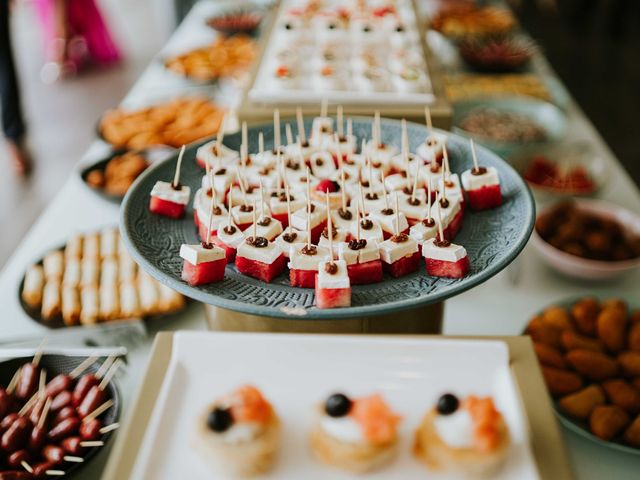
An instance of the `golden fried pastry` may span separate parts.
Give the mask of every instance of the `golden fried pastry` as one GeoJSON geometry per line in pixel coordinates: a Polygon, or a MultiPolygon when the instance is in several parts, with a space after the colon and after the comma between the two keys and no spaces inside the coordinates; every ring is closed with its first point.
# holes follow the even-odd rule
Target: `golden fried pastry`
{"type": "Polygon", "coordinates": [[[638,415],[628,428],[625,431],[623,437],[624,441],[633,447],[640,448],[640,415],[638,415]]]}
{"type": "Polygon", "coordinates": [[[623,352],[618,355],[618,360],[624,372],[625,373],[630,376],[640,376],[640,352],[623,352]]]}
{"type": "Polygon", "coordinates": [[[592,412],[590,419],[590,426],[593,433],[598,437],[604,440],[610,440],[623,430],[630,423],[630,416],[621,408],[615,405],[597,406],[592,412]]]}
{"type": "Polygon", "coordinates": [[[610,402],[622,408],[630,414],[636,414],[640,412],[640,393],[636,388],[625,381],[620,379],[614,379],[603,382],[602,386],[610,402]]]}
{"type": "Polygon", "coordinates": [[[627,345],[629,350],[636,351],[640,351],[640,322],[634,322],[631,326],[629,330],[627,341],[627,345]]]}
{"type": "Polygon", "coordinates": [[[431,21],[430,27],[448,37],[459,38],[469,36],[474,36],[497,35],[507,33],[515,27],[516,21],[514,17],[509,10],[501,8],[491,7],[480,7],[473,5],[461,5],[449,6],[436,14],[431,21]]]}
{"type": "Polygon", "coordinates": [[[603,309],[600,313],[597,320],[597,332],[598,336],[608,350],[614,352],[622,351],[626,342],[625,330],[627,319],[626,310],[623,310],[617,306],[613,305],[603,309]]]}
{"type": "Polygon", "coordinates": [[[566,358],[568,362],[572,365],[574,369],[584,376],[595,381],[599,381],[614,377],[619,373],[619,365],[617,361],[603,353],[593,351],[584,349],[576,349],[567,353],[566,358]]]}
{"type": "Polygon", "coordinates": [[[209,99],[201,97],[185,97],[135,111],[127,111],[123,109],[112,110],[105,113],[100,123],[99,129],[106,141],[119,148],[125,148],[137,150],[152,146],[165,145],[177,148],[183,145],[216,134],[221,125],[224,110],[213,104],[209,99]]]}
{"type": "Polygon", "coordinates": [[[586,335],[593,336],[596,331],[597,318],[600,311],[600,306],[598,301],[593,297],[585,297],[572,306],[571,312],[575,323],[580,332],[586,335]]]}
{"type": "Polygon", "coordinates": [[[563,345],[566,350],[583,349],[601,352],[604,350],[602,343],[597,339],[592,338],[570,331],[564,331],[561,336],[563,345]]]}
{"type": "Polygon", "coordinates": [[[534,348],[539,361],[543,365],[558,368],[566,368],[567,364],[565,360],[560,351],[547,344],[539,342],[534,342],[534,348]]]}
{"type": "Polygon", "coordinates": [[[567,310],[561,307],[553,306],[548,308],[543,312],[542,317],[544,323],[548,325],[553,326],[562,330],[573,330],[574,327],[571,321],[571,318],[567,310]]]}
{"type": "Polygon", "coordinates": [[[554,395],[563,395],[575,392],[581,388],[584,383],[578,374],[567,370],[544,366],[541,367],[545,382],[550,392],[554,395]]]}
{"type": "Polygon", "coordinates": [[[589,418],[594,408],[605,404],[605,396],[602,388],[596,385],[592,385],[579,391],[561,398],[559,401],[560,408],[569,415],[576,418],[583,419],[589,418]]]}
{"type": "Polygon", "coordinates": [[[166,68],[179,74],[200,81],[211,81],[223,77],[233,76],[248,70],[256,56],[257,51],[255,43],[250,37],[242,35],[237,35],[230,37],[219,36],[211,45],[193,50],[169,59],[165,63],[166,68]]]}
{"type": "Polygon", "coordinates": [[[542,319],[537,322],[531,322],[527,331],[527,332],[531,337],[533,341],[547,344],[555,348],[562,348],[562,343],[561,339],[562,331],[556,327],[545,324],[542,319]]]}

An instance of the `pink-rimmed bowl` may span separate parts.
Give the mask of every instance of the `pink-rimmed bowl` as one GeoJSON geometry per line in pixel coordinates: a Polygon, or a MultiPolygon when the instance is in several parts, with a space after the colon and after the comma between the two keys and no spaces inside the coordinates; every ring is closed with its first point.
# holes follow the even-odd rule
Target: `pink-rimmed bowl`
{"type": "MultiPolygon", "coordinates": [[[[543,262],[553,269],[570,277],[586,280],[597,281],[614,279],[630,272],[640,267],[640,257],[621,261],[605,261],[588,259],[567,253],[553,246],[544,240],[534,227],[532,238],[532,243],[543,262]]],[[[640,215],[622,207],[604,201],[587,199],[573,199],[574,204],[577,209],[612,220],[616,221],[623,225],[628,234],[640,237],[640,215]]],[[[538,210],[537,219],[546,214],[554,205],[538,210]]]]}

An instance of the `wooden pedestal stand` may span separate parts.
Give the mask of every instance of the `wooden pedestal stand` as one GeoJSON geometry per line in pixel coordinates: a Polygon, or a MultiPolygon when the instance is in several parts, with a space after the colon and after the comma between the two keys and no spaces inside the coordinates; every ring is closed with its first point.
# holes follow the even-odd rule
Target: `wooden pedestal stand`
{"type": "Polygon", "coordinates": [[[391,314],[361,318],[333,320],[292,320],[243,314],[228,310],[211,306],[206,306],[206,313],[209,329],[215,331],[240,332],[318,333],[331,334],[347,333],[392,334],[441,334],[443,317],[444,303],[441,302],[410,310],[404,310],[391,314]]]}

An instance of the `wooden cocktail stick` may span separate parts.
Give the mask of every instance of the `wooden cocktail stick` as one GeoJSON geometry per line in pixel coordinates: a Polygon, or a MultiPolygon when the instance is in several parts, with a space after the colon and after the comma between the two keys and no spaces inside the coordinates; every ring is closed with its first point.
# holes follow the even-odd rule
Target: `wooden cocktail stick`
{"type": "Polygon", "coordinates": [[[181,165],[185,150],[185,145],[182,145],[178,158],[176,169],[174,176],[174,179],[172,185],[175,190],[179,187],[179,181],[180,175],[181,165]]]}
{"type": "Polygon", "coordinates": [[[299,140],[302,144],[306,145],[307,142],[305,130],[302,109],[297,106],[296,111],[297,127],[298,131],[298,135],[297,135],[299,140]]]}

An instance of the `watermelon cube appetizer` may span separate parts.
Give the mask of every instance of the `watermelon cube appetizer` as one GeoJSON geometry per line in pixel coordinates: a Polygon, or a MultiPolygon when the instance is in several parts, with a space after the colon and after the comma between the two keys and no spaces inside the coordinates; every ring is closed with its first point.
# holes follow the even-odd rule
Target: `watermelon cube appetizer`
{"type": "MultiPolygon", "coordinates": [[[[334,226],[332,234],[334,258],[338,256],[339,252],[338,248],[341,243],[347,242],[350,238],[350,234],[340,228],[335,228],[334,226]]],[[[327,249],[329,249],[330,244],[329,239],[328,225],[323,231],[321,235],[319,240],[318,245],[327,249]]]]}
{"type": "Polygon", "coordinates": [[[481,167],[470,169],[462,173],[462,184],[466,192],[470,207],[476,211],[494,208],[502,204],[502,196],[498,174],[497,170],[493,167],[481,167]]]}
{"type": "Polygon", "coordinates": [[[307,243],[307,233],[302,231],[297,230],[291,227],[289,227],[275,239],[274,242],[280,249],[283,254],[286,258],[290,258],[289,257],[291,246],[297,243],[307,243]]]}
{"type": "Polygon", "coordinates": [[[167,182],[157,181],[152,190],[150,196],[150,201],[149,208],[151,213],[175,219],[179,219],[183,216],[190,197],[190,187],[183,185],[173,186],[172,182],[167,182]]]}
{"type": "MultiPolygon", "coordinates": [[[[272,241],[283,232],[283,228],[281,223],[271,216],[266,215],[259,218],[256,223],[256,234],[258,237],[262,237],[266,238],[270,241],[272,241]]],[[[247,229],[247,233],[253,234],[253,225],[247,229]]]]}
{"type": "Polygon", "coordinates": [[[224,277],[226,262],[226,256],[224,250],[210,243],[204,243],[197,245],[182,244],[180,251],[180,257],[184,259],[182,274],[181,278],[192,286],[202,285],[222,281],[224,277]]]}
{"type": "Polygon", "coordinates": [[[311,288],[315,288],[315,277],[318,271],[318,267],[320,263],[331,259],[330,252],[325,248],[313,245],[301,244],[297,244],[290,248],[289,262],[288,266],[290,271],[290,284],[292,287],[311,288]]]}
{"type": "Polygon", "coordinates": [[[319,264],[318,272],[315,278],[315,287],[316,303],[317,307],[321,309],[347,307],[351,306],[351,289],[346,262],[343,260],[330,260],[319,264]]]}
{"type": "Polygon", "coordinates": [[[433,162],[442,163],[443,153],[443,147],[446,143],[447,139],[445,135],[435,132],[430,132],[430,135],[425,140],[417,149],[416,153],[424,160],[427,162],[433,162]]]}
{"type": "MultiPolygon", "coordinates": [[[[311,242],[317,245],[321,234],[327,223],[327,209],[323,204],[311,203],[310,221],[311,231],[311,242]]],[[[291,226],[301,231],[308,231],[307,226],[307,208],[306,206],[295,211],[291,217],[291,226]]]]}
{"type": "Polygon", "coordinates": [[[420,262],[420,256],[419,247],[417,241],[406,234],[399,234],[391,237],[378,245],[383,269],[393,277],[396,278],[412,273],[418,270],[420,262]]]}
{"type": "MultiPolygon", "coordinates": [[[[235,225],[239,227],[243,231],[252,226],[254,217],[253,212],[253,205],[249,204],[239,204],[239,205],[234,202],[234,206],[232,208],[232,215],[235,225]]],[[[259,205],[256,205],[257,213],[261,211],[259,205]]],[[[268,211],[267,208],[268,208],[265,204],[264,211],[268,211]]]]}
{"type": "Polygon", "coordinates": [[[381,263],[377,242],[371,240],[362,239],[358,240],[352,240],[339,246],[340,257],[346,261],[348,273],[352,285],[357,285],[375,283],[382,281],[383,274],[382,261],[381,263]]]}
{"type": "Polygon", "coordinates": [[[196,162],[202,169],[206,169],[206,163],[209,163],[210,166],[215,169],[219,166],[227,166],[237,162],[240,156],[238,152],[227,147],[224,144],[218,147],[217,140],[213,140],[198,148],[196,152],[196,162]]]}
{"type": "Polygon", "coordinates": [[[357,216],[355,207],[348,207],[343,210],[341,207],[336,209],[332,209],[331,213],[332,219],[332,223],[335,227],[343,230],[349,232],[356,227],[355,223],[357,219],[357,216]]]}
{"type": "Polygon", "coordinates": [[[235,265],[239,272],[260,280],[264,282],[269,283],[283,272],[286,266],[286,260],[276,245],[263,237],[248,237],[240,245],[237,250],[235,265]]]}
{"type": "Polygon", "coordinates": [[[393,208],[384,208],[372,211],[369,215],[369,218],[375,221],[380,225],[383,232],[383,239],[387,240],[397,232],[403,233],[407,233],[409,229],[409,225],[405,214],[401,212],[397,215],[393,208]]]}
{"type": "Polygon", "coordinates": [[[426,200],[427,192],[423,189],[418,189],[415,196],[412,198],[411,193],[403,193],[399,194],[399,204],[400,210],[406,218],[409,226],[410,227],[420,222],[427,214],[428,210],[426,200]]]}
{"type": "Polygon", "coordinates": [[[462,221],[463,215],[460,200],[461,199],[456,197],[450,198],[444,198],[439,195],[436,200],[436,201],[440,208],[440,214],[444,231],[444,239],[451,240],[456,236],[462,225],[462,221]]]}
{"type": "MultiPolygon", "coordinates": [[[[368,216],[361,219],[360,222],[359,232],[360,238],[375,243],[384,241],[384,234],[382,228],[377,220],[372,219],[368,216]]],[[[357,238],[358,236],[358,225],[354,223],[351,227],[350,233],[352,237],[357,238]]]]}
{"type": "Polygon", "coordinates": [[[419,245],[421,245],[427,240],[431,238],[435,238],[438,233],[438,227],[436,222],[434,218],[424,218],[419,222],[414,225],[410,227],[409,235],[418,242],[419,245]]]}
{"type": "Polygon", "coordinates": [[[227,263],[232,263],[235,261],[237,249],[244,240],[245,237],[241,230],[235,225],[233,223],[229,224],[227,220],[219,224],[216,232],[216,236],[212,237],[212,243],[225,250],[226,253],[227,263]]]}
{"type": "Polygon", "coordinates": [[[427,273],[432,276],[457,279],[462,278],[467,275],[470,269],[470,262],[465,248],[459,245],[454,244],[447,240],[442,240],[438,238],[433,238],[428,240],[424,243],[422,253],[425,258],[426,268],[427,273]]]}

